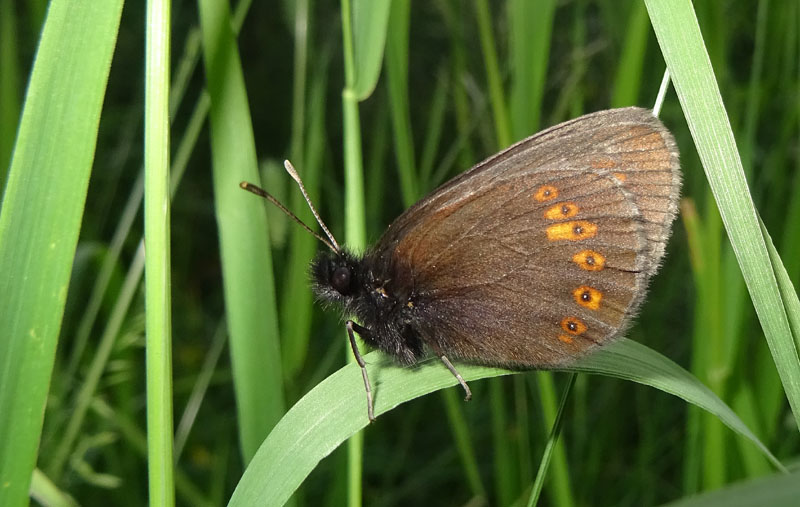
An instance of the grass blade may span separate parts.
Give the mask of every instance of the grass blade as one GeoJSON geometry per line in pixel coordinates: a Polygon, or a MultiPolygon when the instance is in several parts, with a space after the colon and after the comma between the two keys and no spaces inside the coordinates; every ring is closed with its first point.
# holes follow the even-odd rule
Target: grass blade
{"type": "Polygon", "coordinates": [[[483,55],[495,128],[495,133],[498,146],[503,147],[509,146],[512,141],[512,137],[507,103],[503,89],[501,76],[492,24],[492,19],[487,0],[477,0],[474,4],[479,30],[481,46],[483,55]]]}
{"type": "Polygon", "coordinates": [[[76,3],[56,0],[50,4],[29,84],[0,213],[0,291],[0,307],[4,310],[0,323],[0,425],[0,476],[4,480],[0,491],[0,505],[19,505],[25,503],[36,458],[44,410],[67,291],[94,153],[99,119],[122,8],[122,1],[76,3]]]}
{"type": "Polygon", "coordinates": [[[759,222],[763,236],[766,240],[766,244],[784,304],[789,323],[797,348],[800,349],[800,302],[795,288],[773,243],[770,235],[762,221],[759,218],[759,222]]]}
{"type": "Polygon", "coordinates": [[[649,33],[649,26],[646,9],[642,2],[633,2],[625,36],[625,42],[622,47],[622,52],[615,75],[613,93],[611,100],[611,107],[624,107],[637,103],[642,82],[642,70],[644,66],[647,46],[647,37],[649,33]]]}
{"type": "MultiPolygon", "coordinates": [[[[237,486],[229,505],[238,506],[255,504],[280,505],[289,497],[322,458],[326,456],[348,438],[368,425],[368,420],[363,405],[363,385],[357,364],[351,363],[334,373],[299,401],[276,427],[259,450],[237,486]]],[[[751,441],[781,470],[782,465],[723,402],[689,373],[667,358],[638,343],[623,339],[600,349],[575,364],[570,370],[611,376],[644,384],[677,396],[714,414],[737,433],[751,441]]],[[[434,391],[457,384],[456,379],[438,362],[430,360],[412,369],[393,366],[382,353],[374,352],[363,357],[369,368],[375,394],[375,416],[388,412],[403,403],[434,391]]],[[[510,370],[464,365],[459,365],[459,371],[467,381],[513,374],[510,370]]]]}
{"type": "Polygon", "coordinates": [[[537,504],[544,482],[545,477],[550,464],[554,449],[561,431],[563,414],[576,378],[576,374],[572,373],[570,376],[564,389],[558,411],[553,424],[550,435],[546,443],[545,450],[543,454],[527,505],[531,507],[537,504]]]}
{"type": "Polygon", "coordinates": [[[394,138],[396,161],[404,206],[409,207],[420,198],[419,184],[415,164],[415,157],[409,105],[410,98],[408,92],[409,34],[410,0],[396,0],[392,3],[391,14],[391,22],[386,49],[386,76],[394,138]]]}
{"type": "Polygon", "coordinates": [[[648,11],[680,101],[723,221],[770,349],[798,428],[800,428],[800,358],[792,336],[782,300],[757,218],[733,135],[711,65],[692,6],[690,1],[646,0],[648,11]]]}
{"type": "Polygon", "coordinates": [[[378,81],[383,58],[389,15],[391,4],[390,0],[352,0],[353,53],[355,74],[351,87],[358,101],[363,101],[371,95],[378,81]]]}
{"type": "Polygon", "coordinates": [[[513,66],[513,84],[510,95],[512,135],[514,141],[529,136],[540,128],[541,102],[544,94],[553,25],[557,2],[552,0],[533,2],[526,0],[514,0],[509,3],[509,22],[511,30],[510,44],[510,55],[513,66]]]}
{"type": "Polygon", "coordinates": [[[199,6],[207,84],[211,102],[210,114],[215,204],[220,242],[226,311],[236,393],[240,443],[243,459],[246,464],[284,411],[283,383],[274,283],[265,205],[253,196],[249,197],[238,187],[241,180],[259,181],[255,144],[242,70],[227,3],[203,0],[199,6]]]}
{"type": "Polygon", "coordinates": [[[172,350],[170,214],[169,133],[170,4],[169,0],[150,0],[147,4],[146,62],[145,81],[144,204],[145,238],[146,364],[148,475],[149,499],[159,505],[169,506],[175,503],[173,452],[172,377],[172,350]]]}

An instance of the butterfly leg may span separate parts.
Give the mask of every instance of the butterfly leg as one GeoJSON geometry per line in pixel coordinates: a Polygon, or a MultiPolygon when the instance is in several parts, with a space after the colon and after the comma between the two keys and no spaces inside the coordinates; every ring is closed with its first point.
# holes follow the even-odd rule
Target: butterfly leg
{"type": "Polygon", "coordinates": [[[465,391],[465,401],[469,401],[471,399],[472,395],[471,391],[468,385],[459,372],[455,368],[446,356],[442,354],[438,354],[440,359],[449,370],[453,374],[465,391]]]}
{"type": "Polygon", "coordinates": [[[371,387],[368,377],[365,363],[358,349],[355,339],[354,333],[357,333],[362,336],[368,335],[371,332],[366,328],[362,327],[351,320],[346,321],[346,327],[349,337],[351,347],[356,360],[361,370],[365,388],[367,401],[368,417],[371,423],[375,421],[373,406],[373,401],[371,387]]]}

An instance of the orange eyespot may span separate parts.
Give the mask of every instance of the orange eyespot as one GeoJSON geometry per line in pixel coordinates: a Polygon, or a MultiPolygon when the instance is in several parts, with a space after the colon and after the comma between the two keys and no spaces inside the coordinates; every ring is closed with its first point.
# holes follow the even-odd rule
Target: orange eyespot
{"type": "Polygon", "coordinates": [[[555,224],[546,228],[547,236],[550,241],[567,240],[572,241],[576,241],[594,237],[597,233],[597,226],[593,223],[586,221],[571,221],[569,222],[555,224]]]}
{"type": "Polygon", "coordinates": [[[565,203],[556,204],[546,210],[544,214],[545,218],[552,220],[566,218],[570,218],[576,215],[579,210],[578,206],[570,202],[565,203]]]}
{"type": "Polygon", "coordinates": [[[572,335],[577,336],[583,333],[587,330],[587,326],[582,322],[578,319],[574,317],[565,317],[561,322],[561,328],[567,333],[572,335]]]}
{"type": "Polygon", "coordinates": [[[592,250],[582,250],[574,255],[572,259],[575,263],[583,269],[589,271],[599,271],[605,268],[605,257],[601,254],[592,250]]]}
{"type": "Polygon", "coordinates": [[[558,197],[558,189],[551,185],[543,185],[537,189],[533,196],[536,201],[540,202],[544,202],[558,197]]]}
{"type": "Polygon", "coordinates": [[[566,335],[559,335],[558,338],[561,341],[565,343],[569,344],[573,343],[573,339],[570,337],[566,335]]]}
{"type": "Polygon", "coordinates": [[[603,296],[602,292],[588,286],[581,286],[573,291],[573,295],[577,303],[592,310],[598,310],[603,296]]]}

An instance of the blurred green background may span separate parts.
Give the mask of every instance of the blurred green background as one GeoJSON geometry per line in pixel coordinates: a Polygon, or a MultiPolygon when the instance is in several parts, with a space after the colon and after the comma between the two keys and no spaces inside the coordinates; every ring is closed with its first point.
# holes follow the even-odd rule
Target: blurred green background
{"type": "MultiPolygon", "coordinates": [[[[179,89],[171,104],[173,173],[186,169],[174,195],[171,219],[173,370],[178,503],[220,505],[228,500],[253,449],[242,437],[225,326],[225,307],[210,137],[215,127],[253,132],[263,186],[311,224],[312,219],[281,163],[291,158],[334,235],[344,243],[359,234],[345,224],[343,89],[346,81],[339,2],[245,2],[232,6],[251,123],[208,127],[205,89],[209,62],[203,63],[198,8],[194,2],[175,1],[172,8],[172,84],[179,89]]],[[[590,111],[632,105],[652,107],[665,66],[642,1],[394,1],[389,12],[385,54],[375,90],[359,104],[366,241],[371,244],[400,212],[436,186],[502,148],[545,127],[590,111]]],[[[50,387],[37,465],[53,484],[83,505],[141,505],[147,502],[145,435],[144,293],[133,273],[143,226],[139,205],[143,154],[145,3],[128,1],[123,10],[100,123],[96,151],[50,387]],[[76,405],[86,408],[85,417],[74,423],[76,405]]],[[[321,462],[294,496],[295,505],[345,505],[349,481],[356,480],[366,505],[523,505],[550,430],[548,393],[560,393],[567,374],[554,374],[554,388],[545,377],[534,373],[472,383],[473,402],[462,404],[456,389],[418,399],[384,415],[364,432],[363,477],[349,473],[345,445],[321,462]]],[[[653,348],[687,368],[729,404],[776,456],[791,466],[800,449],[800,438],[675,94],[669,92],[661,116],[678,141],[684,177],[683,202],[662,270],[653,280],[647,302],[627,337],[653,348]]],[[[765,458],[718,421],[677,398],[637,384],[598,376],[579,375],[564,415],[563,446],[544,488],[542,505],[654,505],[775,472],[765,458]]],[[[800,175],[798,159],[800,93],[800,7],[798,2],[701,0],[694,5],[756,205],[796,287],[800,274],[800,175]]],[[[272,207],[267,209],[281,354],[264,361],[269,393],[282,393],[284,410],[348,360],[344,331],[337,315],[314,308],[305,265],[319,245],[272,207]]],[[[0,0],[0,183],[6,177],[27,81],[48,2],[0,0]]],[[[263,438],[281,414],[272,412],[255,432],[263,438]]],[[[242,352],[255,360],[266,353],[262,343],[242,352]]]]}

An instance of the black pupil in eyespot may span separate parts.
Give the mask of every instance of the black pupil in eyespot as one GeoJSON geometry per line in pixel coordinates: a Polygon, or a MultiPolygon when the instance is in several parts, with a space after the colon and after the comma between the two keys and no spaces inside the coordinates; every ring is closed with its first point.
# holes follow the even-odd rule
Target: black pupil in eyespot
{"type": "Polygon", "coordinates": [[[331,282],[333,286],[338,292],[343,293],[349,291],[350,279],[350,270],[346,267],[339,267],[334,270],[331,282]]]}

